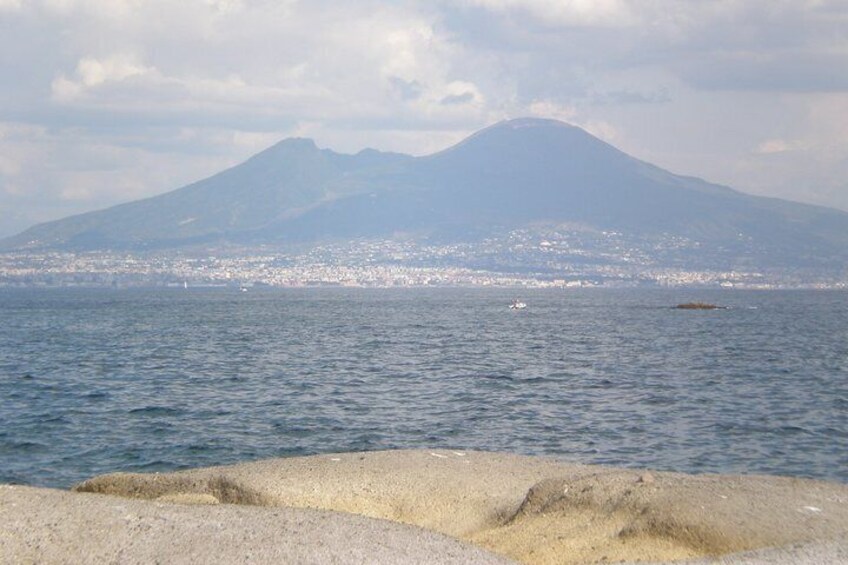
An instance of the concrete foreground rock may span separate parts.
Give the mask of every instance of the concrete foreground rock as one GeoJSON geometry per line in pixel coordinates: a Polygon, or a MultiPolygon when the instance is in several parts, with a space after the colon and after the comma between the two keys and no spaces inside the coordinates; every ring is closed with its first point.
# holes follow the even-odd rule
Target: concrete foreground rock
{"type": "Polygon", "coordinates": [[[0,487],[0,551],[40,562],[62,562],[61,555],[83,546],[104,560],[166,561],[207,562],[473,563],[499,562],[495,554],[526,563],[582,563],[691,561],[695,563],[843,563],[848,535],[848,485],[793,478],[753,476],[693,475],[573,464],[546,458],[445,450],[402,450],[279,459],[161,474],[108,474],[77,484],[73,493],[16,487],[0,487]]]}
{"type": "Polygon", "coordinates": [[[454,564],[504,564],[512,562],[438,533],[402,524],[352,515],[317,510],[226,505],[203,506],[121,499],[116,497],[3,485],[0,489],[0,562],[20,564],[33,563],[95,563],[146,564],[159,563],[236,564],[241,563],[318,564],[346,563],[363,564],[447,563],[454,564]]]}

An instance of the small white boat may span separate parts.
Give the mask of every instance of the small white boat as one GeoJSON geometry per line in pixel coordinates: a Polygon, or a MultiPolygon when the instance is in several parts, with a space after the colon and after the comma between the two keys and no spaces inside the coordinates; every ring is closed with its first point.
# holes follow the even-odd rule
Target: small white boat
{"type": "Polygon", "coordinates": [[[515,299],[509,306],[510,309],[516,310],[525,309],[527,306],[527,304],[517,299],[515,299]]]}

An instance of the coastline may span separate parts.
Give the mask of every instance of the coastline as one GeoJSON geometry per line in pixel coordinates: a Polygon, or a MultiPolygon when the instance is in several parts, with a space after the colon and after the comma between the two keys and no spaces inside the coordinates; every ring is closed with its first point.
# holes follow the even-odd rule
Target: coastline
{"type": "Polygon", "coordinates": [[[542,457],[441,449],[351,453],[277,459],[169,473],[100,475],[73,487],[73,492],[0,485],[0,555],[12,562],[56,562],[75,558],[102,560],[232,561],[249,557],[254,563],[286,559],[302,562],[504,562],[504,558],[526,563],[667,562],[677,560],[719,559],[727,563],[784,562],[841,562],[848,554],[848,485],[791,477],[680,474],[568,463],[542,457]]]}

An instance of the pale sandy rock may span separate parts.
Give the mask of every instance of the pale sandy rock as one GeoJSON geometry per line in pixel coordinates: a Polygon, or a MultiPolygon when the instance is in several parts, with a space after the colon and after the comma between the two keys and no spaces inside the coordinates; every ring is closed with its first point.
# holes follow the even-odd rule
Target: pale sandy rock
{"type": "Polygon", "coordinates": [[[185,563],[210,564],[266,563],[329,564],[335,563],[374,564],[437,563],[472,564],[506,564],[506,560],[437,533],[406,525],[352,515],[317,510],[228,505],[184,505],[5,485],[0,487],[0,563],[16,564],[185,563]]]}
{"type": "Polygon", "coordinates": [[[542,479],[561,476],[577,477],[594,473],[598,468],[559,462],[551,459],[501,454],[439,450],[399,450],[395,451],[327,455],[266,460],[230,466],[206,468],[166,474],[131,474],[119,473],[100,476],[75,486],[75,490],[153,499],[166,495],[193,493],[213,495],[223,503],[332,509],[419,525],[457,537],[501,524],[515,513],[530,487],[542,479]]]}
{"type": "Polygon", "coordinates": [[[692,475],[657,472],[642,472],[571,464],[543,458],[488,453],[439,450],[419,450],[331,455],[274,460],[156,475],[122,474],[105,475],[82,483],[76,490],[152,499],[177,496],[211,497],[222,503],[335,510],[417,525],[464,540],[526,563],[599,563],[621,561],[662,561],[731,555],[753,550],[817,542],[812,547],[841,548],[840,540],[848,539],[848,486],[795,478],[692,475]]]}
{"type": "MultiPolygon", "coordinates": [[[[794,544],[773,548],[766,548],[721,556],[674,562],[680,565],[843,565],[848,564],[848,540],[836,541],[810,542],[799,544],[794,544]]],[[[639,560],[638,565],[662,565],[667,562],[646,563],[639,560]]],[[[637,565],[634,563],[626,565],[637,565]]]]}

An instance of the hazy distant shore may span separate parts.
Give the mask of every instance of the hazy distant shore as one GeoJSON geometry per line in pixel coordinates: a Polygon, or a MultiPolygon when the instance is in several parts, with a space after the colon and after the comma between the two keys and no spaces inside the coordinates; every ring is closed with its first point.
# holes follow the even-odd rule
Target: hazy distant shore
{"type": "MultiPolygon", "coordinates": [[[[38,252],[0,253],[0,288],[284,288],[310,287],[405,288],[495,287],[521,289],[633,288],[637,287],[735,289],[847,289],[848,283],[844,267],[837,263],[828,269],[789,268],[751,269],[722,268],[717,265],[687,268],[634,261],[626,257],[610,262],[609,255],[613,250],[606,250],[597,258],[551,268],[547,263],[550,248],[542,247],[539,255],[526,250],[538,247],[527,234],[521,234],[526,257],[512,264],[504,259],[483,268],[479,264],[444,258],[468,253],[457,245],[430,246],[413,251],[386,240],[374,241],[367,245],[323,246],[319,253],[262,250],[211,250],[207,252],[38,252]],[[398,261],[399,253],[412,256],[407,262],[398,261]]],[[[503,246],[497,248],[498,256],[506,256],[507,252],[503,246]]],[[[516,235],[507,240],[514,242],[516,235]]]]}
{"type": "Polygon", "coordinates": [[[14,486],[0,486],[0,552],[5,562],[120,561],[211,561],[386,562],[498,563],[507,558],[526,563],[587,563],[625,561],[664,561],[729,555],[727,563],[842,562],[848,555],[844,541],[848,535],[848,486],[839,483],[766,476],[690,475],[573,464],[545,458],[492,453],[439,450],[414,450],[327,455],[279,459],[171,473],[101,475],[77,485],[72,492],[14,486]]]}

